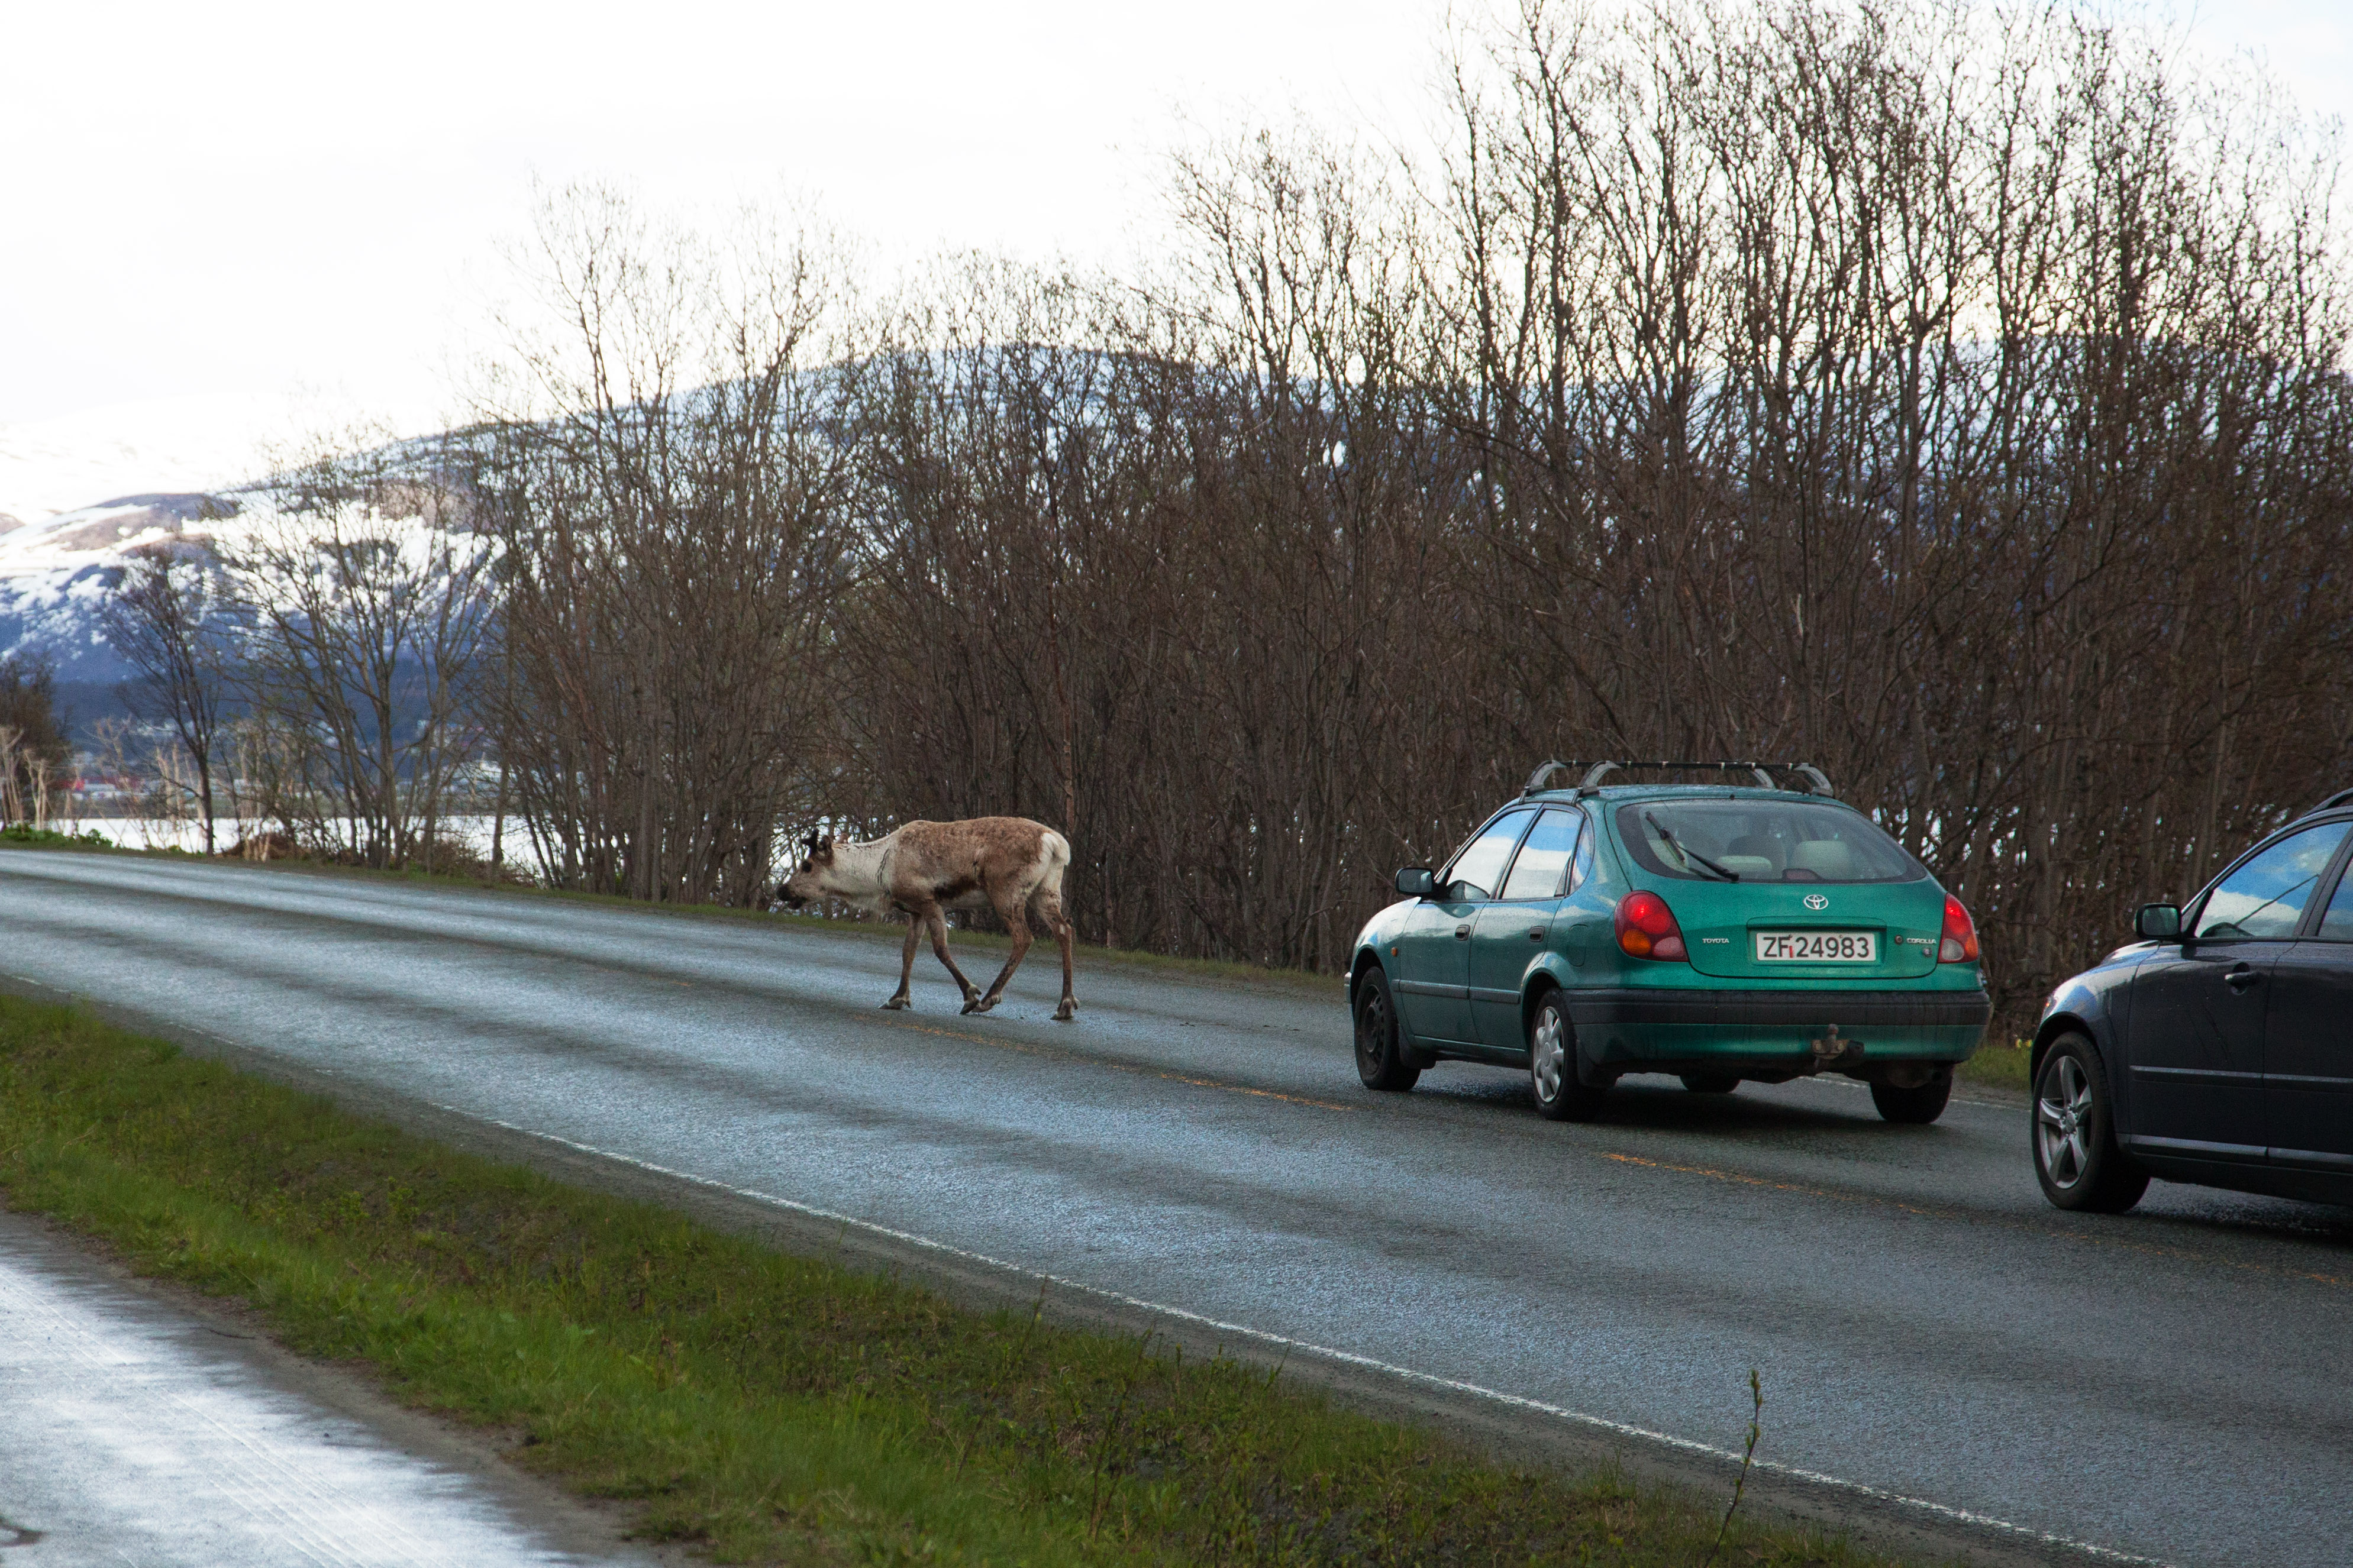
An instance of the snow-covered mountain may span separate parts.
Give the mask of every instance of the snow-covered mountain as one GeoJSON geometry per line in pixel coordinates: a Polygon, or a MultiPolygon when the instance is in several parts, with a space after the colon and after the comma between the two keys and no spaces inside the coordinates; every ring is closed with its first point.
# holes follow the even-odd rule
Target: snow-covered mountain
{"type": "Polygon", "coordinates": [[[96,629],[96,611],[132,552],[201,542],[242,508],[234,495],[178,492],[118,496],[0,533],[0,655],[40,652],[54,661],[61,684],[109,686],[129,673],[96,629]]]}
{"type": "Polygon", "coordinates": [[[304,408],[286,399],[225,396],[149,400],[43,422],[0,426],[0,654],[43,653],[57,664],[60,698],[79,731],[96,718],[121,711],[113,687],[131,673],[96,630],[96,610],[131,552],[199,543],[252,516],[253,497],[242,494],[274,470],[273,453],[303,427],[304,408]]]}

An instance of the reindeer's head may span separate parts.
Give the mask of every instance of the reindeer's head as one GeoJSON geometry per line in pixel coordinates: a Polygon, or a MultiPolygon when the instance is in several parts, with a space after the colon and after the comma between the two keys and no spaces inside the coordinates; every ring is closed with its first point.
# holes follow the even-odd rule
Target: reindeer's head
{"type": "Polygon", "coordinates": [[[776,889],[776,901],[797,909],[824,897],[834,890],[829,884],[834,866],[834,841],[813,833],[802,839],[804,856],[796,871],[776,889]]]}

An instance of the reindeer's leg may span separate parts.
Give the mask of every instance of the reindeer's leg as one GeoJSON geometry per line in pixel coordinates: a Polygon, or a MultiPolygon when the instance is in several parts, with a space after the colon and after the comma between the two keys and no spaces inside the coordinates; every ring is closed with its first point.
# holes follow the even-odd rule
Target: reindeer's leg
{"type": "Polygon", "coordinates": [[[931,933],[934,953],[957,984],[965,998],[965,1005],[961,1011],[968,1014],[976,1011],[979,993],[952,959],[946,939],[946,929],[943,913],[937,903],[926,906],[921,919],[931,933]]]}
{"type": "Polygon", "coordinates": [[[1076,1005],[1073,990],[1073,927],[1060,906],[1059,896],[1051,893],[1040,893],[1036,901],[1039,911],[1057,938],[1062,963],[1062,993],[1059,1006],[1053,1016],[1058,1021],[1071,1021],[1074,1016],[1076,1005]]]}
{"type": "Polygon", "coordinates": [[[912,968],[923,924],[922,917],[910,914],[908,932],[902,947],[902,978],[897,992],[881,1005],[892,1010],[906,1009],[911,1006],[910,990],[912,968]]]}
{"type": "Polygon", "coordinates": [[[1026,900],[1018,893],[1008,894],[1001,889],[990,889],[992,905],[1008,927],[1013,944],[1006,963],[983,999],[975,1005],[967,1005],[965,1011],[986,1013],[997,1005],[1009,980],[1018,967],[1032,943],[1033,936],[1023,912],[1026,900]]]}

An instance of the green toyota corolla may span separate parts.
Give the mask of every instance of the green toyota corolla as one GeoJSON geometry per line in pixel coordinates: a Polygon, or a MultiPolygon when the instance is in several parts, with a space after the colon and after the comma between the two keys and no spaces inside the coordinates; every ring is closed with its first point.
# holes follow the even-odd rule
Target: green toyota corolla
{"type": "Polygon", "coordinates": [[[1948,1100],[1954,1066],[1976,1049],[1990,1015],[1971,918],[1912,856],[1804,763],[1596,763],[1577,789],[1546,789],[1554,762],[1469,837],[1443,868],[1407,868],[1395,878],[1401,899],[1371,920],[1356,941],[1349,982],[1359,1075],[1372,1089],[1405,1090],[1435,1061],[1459,1059],[1527,1069],[1540,1112],[1556,1121],[1590,1118],[1617,1078],[1631,1073],[1670,1073],[1698,1093],[1831,1071],[1868,1082],[1881,1114],[1892,1122],[1931,1122],[1948,1100]],[[1603,784],[1609,773],[1632,768],[1747,773],[1757,787],[1603,784]],[[1803,789],[1776,788],[1774,773],[1801,778],[1803,789]]]}

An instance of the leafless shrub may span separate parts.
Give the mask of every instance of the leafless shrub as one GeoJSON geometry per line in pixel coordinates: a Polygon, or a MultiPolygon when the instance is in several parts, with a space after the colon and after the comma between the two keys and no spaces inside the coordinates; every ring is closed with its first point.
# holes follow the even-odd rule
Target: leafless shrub
{"type": "Polygon", "coordinates": [[[70,755],[64,723],[56,703],[56,668],[44,657],[29,654],[0,656],[0,825],[47,820],[51,780],[62,774],[70,755]]]}
{"type": "Polygon", "coordinates": [[[1247,134],[1189,153],[1172,171],[1180,249],[1140,284],[968,258],[912,279],[887,307],[854,308],[830,251],[797,241],[726,246],[658,230],[614,197],[576,193],[549,205],[532,271],[543,286],[464,449],[441,460],[495,552],[499,607],[481,719],[548,879],[656,898],[754,901],[780,830],[1016,811],[1062,826],[1076,848],[1067,907],[1089,938],[1164,950],[1328,968],[1400,861],[1432,859],[1543,756],[1701,754],[1810,758],[1920,853],[1977,910],[2008,1014],[2109,939],[2135,899],[2193,887],[2227,854],[2353,767],[2353,420],[2333,156],[2256,83],[2199,76],[2129,31],[2056,9],[1993,15],[1957,2],[1671,1],[1612,18],[1532,1],[1504,26],[1460,37],[1446,145],[1393,166],[1303,132],[1247,134]]]}
{"type": "Polygon", "coordinates": [[[727,247],[649,226],[621,197],[586,190],[556,196],[543,212],[533,268],[542,290],[539,313],[516,327],[506,376],[468,454],[484,528],[499,542],[502,647],[491,710],[498,748],[527,832],[550,882],[661,899],[748,903],[766,897],[777,822],[806,811],[828,724],[816,701],[826,633],[821,613],[849,578],[845,530],[849,452],[836,434],[841,394],[839,283],[809,244],[752,234],[727,247]]]}
{"type": "Polygon", "coordinates": [[[461,498],[425,469],[417,454],[394,442],[345,440],[283,472],[250,524],[216,547],[243,621],[240,700],[269,742],[265,764],[293,769],[298,787],[272,786],[272,805],[311,843],[379,868],[429,858],[452,778],[480,749],[469,688],[489,615],[490,543],[470,531],[461,498]]]}
{"type": "Polygon", "coordinates": [[[1493,606],[1522,629],[1493,675],[1552,723],[1511,735],[1522,752],[1812,756],[1946,875],[1989,929],[1996,984],[2013,1012],[2108,936],[2134,897],[2188,887],[2347,765],[2346,298],[2327,200],[2334,172],[2262,96],[2194,81],[2129,34],[2050,11],[1991,25],[1957,4],[1852,9],[1797,1],[1747,8],[1665,5],[1621,28],[1595,29],[1531,5],[1479,90],[1461,93],[1459,151],[1437,195],[1459,253],[1432,384],[1497,481],[1481,531],[1511,567],[1493,606]]]}
{"type": "Polygon", "coordinates": [[[206,559],[196,554],[171,552],[137,556],[128,564],[100,614],[100,627],[109,645],[140,673],[124,692],[135,716],[168,726],[176,744],[168,753],[173,769],[183,753],[194,770],[193,790],[206,854],[214,853],[214,765],[227,683],[227,651],[215,600],[215,584],[206,559]]]}

